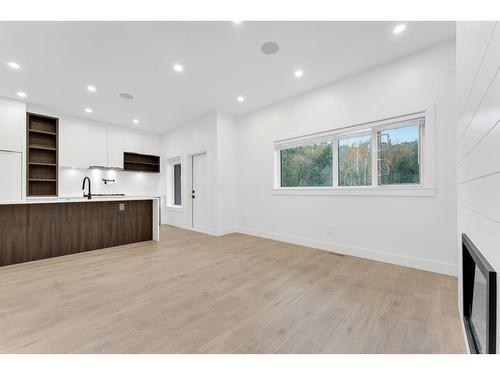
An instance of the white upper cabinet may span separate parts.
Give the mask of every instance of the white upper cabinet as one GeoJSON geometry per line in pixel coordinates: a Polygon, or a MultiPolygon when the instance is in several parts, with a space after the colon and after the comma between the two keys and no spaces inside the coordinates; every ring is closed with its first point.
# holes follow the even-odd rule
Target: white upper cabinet
{"type": "Polygon", "coordinates": [[[9,201],[22,200],[22,153],[18,152],[8,152],[0,151],[0,170],[2,174],[2,181],[0,184],[0,200],[9,201]]]}
{"type": "Polygon", "coordinates": [[[125,132],[124,133],[124,152],[141,153],[143,153],[143,148],[144,144],[143,139],[143,135],[135,133],[125,132]]]}
{"type": "Polygon", "coordinates": [[[89,135],[90,139],[88,153],[90,166],[107,167],[108,165],[108,129],[104,127],[96,126],[89,126],[89,135]]]}
{"type": "Polygon", "coordinates": [[[90,129],[89,125],[64,119],[61,119],[59,123],[59,153],[59,165],[65,167],[72,167],[85,169],[90,167],[89,159],[90,151],[89,147],[90,133],[90,129]]]}
{"type": "Polygon", "coordinates": [[[6,100],[0,98],[0,150],[23,152],[24,150],[24,142],[26,130],[26,109],[24,103],[6,100]]]}
{"type": "Polygon", "coordinates": [[[94,167],[124,168],[124,152],[130,152],[142,154],[159,155],[160,144],[158,138],[120,130],[112,127],[99,126],[91,125],[76,121],[64,119],[60,119],[59,126],[59,165],[63,167],[85,168],[94,167]]]}
{"type": "Polygon", "coordinates": [[[124,136],[123,132],[115,129],[109,128],[108,131],[108,142],[107,146],[108,158],[108,167],[117,168],[124,168],[123,159],[124,146],[123,144],[124,136]]]}
{"type": "Polygon", "coordinates": [[[159,156],[160,154],[160,142],[158,137],[147,136],[143,136],[143,143],[144,145],[143,150],[143,154],[150,155],[154,155],[159,156]]]}

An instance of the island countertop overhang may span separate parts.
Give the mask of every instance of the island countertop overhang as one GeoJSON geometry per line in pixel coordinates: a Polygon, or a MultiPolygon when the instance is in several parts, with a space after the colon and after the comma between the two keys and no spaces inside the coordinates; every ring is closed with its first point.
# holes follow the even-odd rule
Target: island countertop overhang
{"type": "Polygon", "coordinates": [[[159,201],[159,197],[147,196],[125,196],[103,197],[98,196],[90,199],[82,197],[45,197],[27,198],[22,200],[10,201],[0,201],[0,205],[6,205],[29,204],[44,204],[67,203],[75,203],[104,202],[121,201],[125,201],[148,200],[159,201]]]}

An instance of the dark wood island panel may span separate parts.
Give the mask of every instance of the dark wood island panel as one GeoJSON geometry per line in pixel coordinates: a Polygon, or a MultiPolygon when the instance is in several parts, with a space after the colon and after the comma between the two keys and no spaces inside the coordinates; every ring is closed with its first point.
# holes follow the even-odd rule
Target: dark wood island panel
{"type": "Polygon", "coordinates": [[[126,206],[127,214],[125,214],[113,205],[105,204],[102,209],[103,247],[108,247],[150,240],[152,239],[152,204],[151,200],[147,216],[143,214],[144,210],[144,201],[127,201],[126,206]]]}
{"type": "Polygon", "coordinates": [[[114,246],[144,241],[152,240],[152,221],[153,209],[151,200],[128,201],[92,202],[72,202],[56,203],[0,205],[0,266],[71,254],[114,246]]]}
{"type": "Polygon", "coordinates": [[[27,250],[28,246],[28,205],[0,205],[0,266],[4,265],[24,262],[28,261],[28,254],[27,250]]]}

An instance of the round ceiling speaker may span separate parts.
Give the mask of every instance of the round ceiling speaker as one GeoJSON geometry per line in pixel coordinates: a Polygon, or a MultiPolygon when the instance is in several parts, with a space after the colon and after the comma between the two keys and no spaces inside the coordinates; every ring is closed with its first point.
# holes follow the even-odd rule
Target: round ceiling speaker
{"type": "Polygon", "coordinates": [[[273,55],[277,53],[279,49],[279,44],[273,41],[270,41],[263,44],[262,43],[261,50],[262,52],[267,55],[273,55]]]}
{"type": "Polygon", "coordinates": [[[132,95],[128,93],[120,93],[119,96],[123,99],[129,100],[133,99],[133,95],[132,95]]]}

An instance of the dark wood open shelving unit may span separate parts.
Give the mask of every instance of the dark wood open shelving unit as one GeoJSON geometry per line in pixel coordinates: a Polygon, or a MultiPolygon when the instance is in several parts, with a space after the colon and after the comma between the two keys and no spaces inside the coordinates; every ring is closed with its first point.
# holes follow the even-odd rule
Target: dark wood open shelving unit
{"type": "Polygon", "coordinates": [[[29,133],[47,134],[52,135],[56,135],[58,134],[50,131],[46,131],[40,130],[28,129],[29,133]]]}
{"type": "Polygon", "coordinates": [[[28,148],[32,149],[49,150],[54,151],[57,149],[54,147],[48,147],[50,146],[37,145],[33,144],[28,146],[30,147],[28,148]]]}
{"type": "Polygon", "coordinates": [[[125,152],[124,155],[124,171],[136,171],[154,173],[160,173],[160,156],[140,154],[135,153],[125,152]]]}
{"type": "Polygon", "coordinates": [[[27,113],[27,196],[57,196],[58,192],[58,119],[43,115],[31,113],[27,113]]]}
{"type": "Polygon", "coordinates": [[[55,166],[58,164],[52,163],[47,163],[33,162],[29,162],[29,165],[36,165],[51,166],[55,166]]]}

